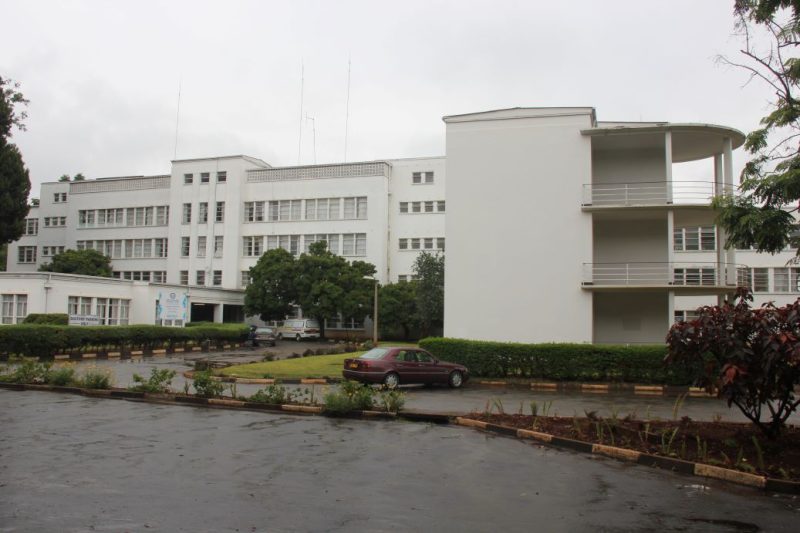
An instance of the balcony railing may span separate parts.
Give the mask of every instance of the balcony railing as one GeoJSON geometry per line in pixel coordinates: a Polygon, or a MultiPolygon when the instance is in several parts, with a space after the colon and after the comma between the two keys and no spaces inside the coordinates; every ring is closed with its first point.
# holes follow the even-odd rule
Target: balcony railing
{"type": "MultiPolygon", "coordinates": [[[[582,206],[587,207],[630,207],[653,206],[682,205],[708,205],[715,194],[715,183],[711,181],[659,181],[651,182],[584,184],[582,206]]],[[[733,194],[733,188],[728,186],[723,189],[726,194],[733,194]]]]}
{"type": "Polygon", "coordinates": [[[617,287],[726,287],[735,288],[737,284],[737,271],[742,265],[719,263],[635,262],[637,263],[583,263],[583,286],[617,287]]]}

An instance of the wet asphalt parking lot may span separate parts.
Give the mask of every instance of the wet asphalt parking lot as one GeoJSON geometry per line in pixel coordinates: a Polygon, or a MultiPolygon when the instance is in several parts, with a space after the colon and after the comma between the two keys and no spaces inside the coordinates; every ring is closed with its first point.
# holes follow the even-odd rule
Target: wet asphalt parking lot
{"type": "Polygon", "coordinates": [[[0,531],[444,531],[796,531],[800,508],[797,497],[769,494],[477,432],[468,428],[393,421],[362,421],[208,409],[107,400],[32,391],[0,391],[0,531]]]}

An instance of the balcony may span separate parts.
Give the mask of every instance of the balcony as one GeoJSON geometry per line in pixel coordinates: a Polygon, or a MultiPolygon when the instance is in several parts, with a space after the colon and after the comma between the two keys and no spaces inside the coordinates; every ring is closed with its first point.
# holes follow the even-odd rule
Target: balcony
{"type": "Polygon", "coordinates": [[[729,292],[737,287],[737,271],[742,265],[719,263],[637,262],[633,263],[584,263],[582,287],[588,290],[653,289],[667,289],[682,293],[729,292]]]}
{"type": "MultiPolygon", "coordinates": [[[[689,206],[708,206],[715,195],[715,181],[655,181],[651,182],[607,183],[585,184],[583,188],[582,209],[587,210],[617,208],[625,208],[689,206]]],[[[722,192],[730,195],[734,192],[732,187],[725,187],[722,192]]]]}

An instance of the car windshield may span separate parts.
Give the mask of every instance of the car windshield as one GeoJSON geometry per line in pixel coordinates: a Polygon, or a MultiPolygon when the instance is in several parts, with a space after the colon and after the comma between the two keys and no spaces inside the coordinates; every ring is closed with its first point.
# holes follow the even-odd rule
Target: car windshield
{"type": "Polygon", "coordinates": [[[262,334],[260,333],[267,334],[272,333],[272,329],[270,328],[258,328],[256,331],[256,332],[262,334]]]}
{"type": "Polygon", "coordinates": [[[319,324],[318,321],[314,320],[307,320],[305,323],[305,327],[310,328],[319,328],[319,324]]]}
{"type": "Polygon", "coordinates": [[[389,350],[382,348],[373,348],[373,349],[365,353],[358,358],[360,359],[379,359],[383,357],[389,350]]]}

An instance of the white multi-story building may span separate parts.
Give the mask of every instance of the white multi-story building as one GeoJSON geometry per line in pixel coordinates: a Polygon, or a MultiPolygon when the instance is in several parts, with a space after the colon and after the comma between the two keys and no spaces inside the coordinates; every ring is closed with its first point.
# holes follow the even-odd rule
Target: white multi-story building
{"type": "MultiPolygon", "coordinates": [[[[186,285],[193,291],[192,319],[238,320],[248,272],[265,250],[280,247],[299,255],[312,243],[323,239],[335,254],[374,263],[380,283],[411,279],[413,261],[421,250],[443,251],[447,237],[445,332],[447,336],[508,341],[626,343],[661,342],[673,320],[690,317],[694,309],[730,295],[739,282],[752,285],[757,301],[792,302],[800,293],[800,268],[785,264],[794,253],[774,256],[725,249],[725,233],[715,226],[710,200],[714,195],[734,193],[732,152],[744,142],[743,133],[731,128],[706,124],[598,122],[593,108],[518,108],[446,117],[447,157],[275,168],[256,158],[237,156],[173,161],[171,174],[43,184],[39,206],[30,211],[26,235],[8,248],[8,271],[33,271],[65,248],[95,248],[110,256],[116,277],[134,283],[165,284],[175,291],[186,285]],[[677,163],[707,160],[711,179],[690,181],[672,177],[677,163]],[[225,293],[227,303],[214,304],[225,293]]],[[[9,309],[18,301],[0,278],[9,309]]]]}
{"type": "MultiPolygon", "coordinates": [[[[247,155],[173,161],[170,175],[126,177],[42,184],[40,202],[28,215],[25,235],[8,248],[9,272],[33,272],[64,249],[97,249],[110,257],[115,276],[123,280],[234,291],[239,302],[223,305],[207,301],[192,303],[192,320],[240,320],[244,288],[248,282],[248,272],[265,250],[281,247],[298,256],[314,242],[326,241],[333,254],[374,263],[380,283],[411,279],[414,260],[421,251],[444,251],[445,174],[444,158],[438,157],[277,168],[247,155]]],[[[89,292],[100,290],[95,283],[89,292]]]]}

